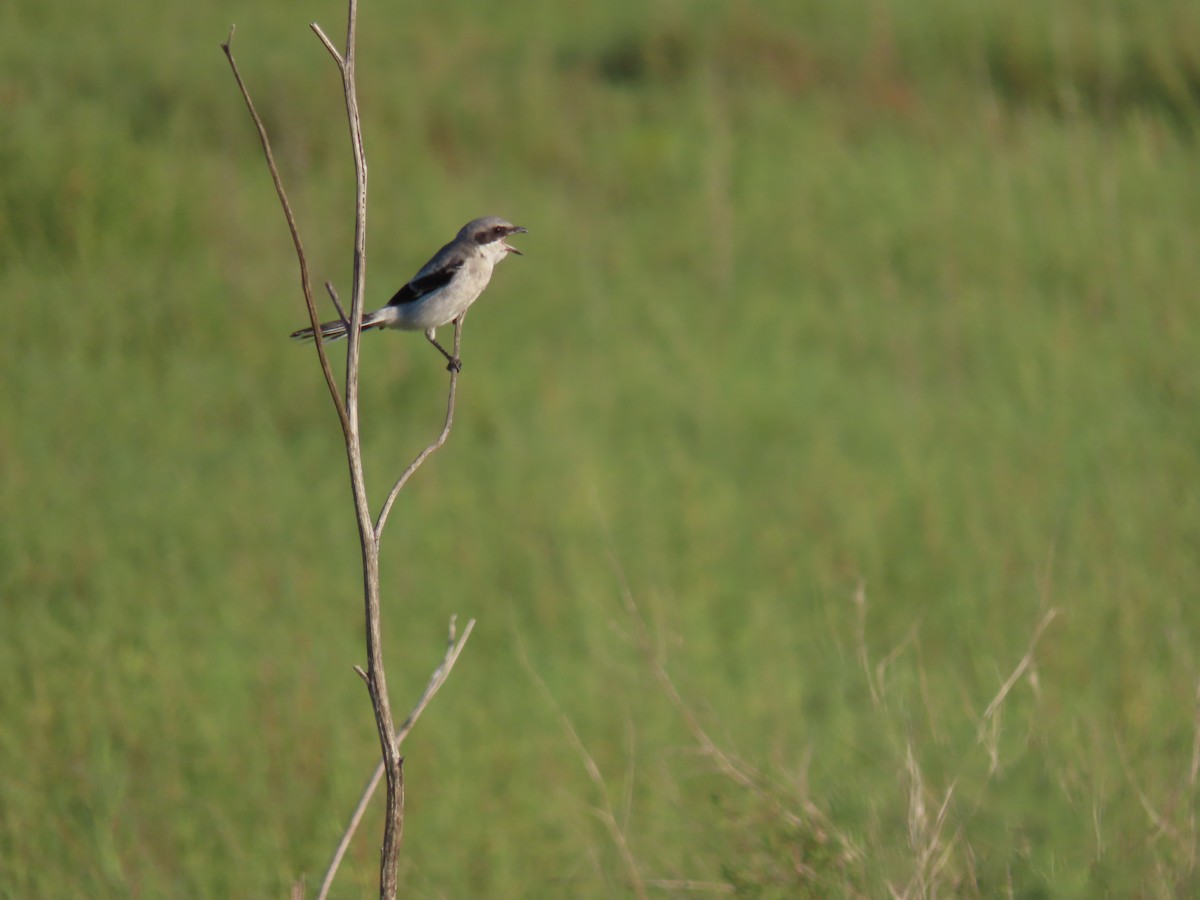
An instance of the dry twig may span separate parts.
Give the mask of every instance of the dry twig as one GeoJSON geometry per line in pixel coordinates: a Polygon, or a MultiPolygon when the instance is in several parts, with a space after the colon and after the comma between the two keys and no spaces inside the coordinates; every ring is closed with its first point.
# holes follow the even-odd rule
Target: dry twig
{"type": "MultiPolygon", "coordinates": [[[[309,26],[336,63],[342,82],[356,177],[356,205],[352,289],[348,317],[332,285],[326,282],[327,293],[347,327],[348,345],[343,398],[340,392],[321,339],[313,342],[343,433],[362,554],[367,666],[355,668],[367,686],[375,716],[382,757],[380,769],[370,783],[330,867],[320,896],[324,897],[349,840],[382,773],[387,779],[387,803],[380,871],[380,897],[389,900],[396,895],[400,845],[403,828],[404,787],[400,746],[417,717],[443,682],[471,631],[472,621],[456,644],[451,623],[451,646],[414,711],[398,731],[394,726],[382,654],[379,565],[379,546],[387,514],[404,484],[428,457],[445,443],[452,425],[458,373],[451,373],[446,420],[440,436],[407,468],[390,493],[377,523],[372,521],[362,461],[358,397],[358,380],[365,281],[367,170],[355,82],[357,0],[348,0],[345,51],[339,51],[316,22],[309,26]]],[[[258,134],[272,179],[292,236],[300,270],[302,288],[313,331],[319,333],[319,322],[306,258],[298,228],[271,150],[269,137],[236,64],[231,50],[234,28],[222,46],[258,134]]],[[[455,351],[458,355],[462,318],[455,322],[455,351]]]]}
{"type": "MultiPolygon", "coordinates": [[[[315,305],[306,257],[296,221],[281,180],[265,127],[254,105],[234,59],[231,46],[236,27],[231,26],[227,39],[221,46],[227,58],[249,113],[256,127],[269,171],[292,237],[299,264],[302,290],[313,331],[318,333],[320,321],[315,305]]],[[[344,432],[349,431],[349,422],[345,405],[339,393],[323,344],[317,340],[316,345],[319,360],[325,380],[344,432]]]]}
{"type": "MultiPolygon", "coordinates": [[[[456,634],[456,619],[451,618],[447,647],[441,663],[433,673],[422,695],[396,734],[396,744],[401,744],[411,731],[417,720],[448,677],[475,625],[475,619],[470,619],[460,639],[456,634]]],[[[328,867],[319,892],[317,900],[325,900],[331,888],[336,873],[370,801],[384,774],[384,764],[382,760],[367,783],[328,867]]]]}

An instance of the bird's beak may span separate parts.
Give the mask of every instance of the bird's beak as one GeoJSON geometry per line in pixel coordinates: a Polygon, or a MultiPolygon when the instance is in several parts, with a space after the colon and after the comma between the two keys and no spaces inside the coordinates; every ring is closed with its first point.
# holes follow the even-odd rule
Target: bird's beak
{"type": "MultiPolygon", "coordinates": [[[[506,251],[518,255],[523,255],[523,252],[505,242],[502,243],[506,251]]],[[[521,233],[528,233],[528,229],[518,226],[513,229],[512,234],[521,233]]]]}

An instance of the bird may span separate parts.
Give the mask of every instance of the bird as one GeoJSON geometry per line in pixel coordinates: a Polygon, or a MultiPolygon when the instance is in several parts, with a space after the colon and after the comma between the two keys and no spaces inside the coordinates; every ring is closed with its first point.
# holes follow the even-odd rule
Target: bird
{"type": "MultiPolygon", "coordinates": [[[[436,339],[437,328],[459,320],[487,286],[495,266],[510,253],[523,254],[504,240],[513,234],[528,233],[527,229],[495,216],[473,219],[461,228],[454,239],[439,249],[389,301],[387,305],[363,316],[361,330],[391,328],[408,331],[424,331],[425,338],[447,359],[447,369],[452,372],[461,372],[461,360],[446,350],[436,339]]],[[[319,332],[323,343],[346,338],[348,324],[339,319],[319,325],[319,332]]],[[[314,328],[308,327],[292,332],[291,338],[297,340],[315,339],[314,328]]]]}

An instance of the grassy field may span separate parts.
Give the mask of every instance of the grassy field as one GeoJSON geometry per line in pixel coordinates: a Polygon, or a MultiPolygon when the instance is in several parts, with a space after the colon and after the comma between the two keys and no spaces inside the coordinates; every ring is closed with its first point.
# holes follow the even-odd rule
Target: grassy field
{"type": "MultiPolygon", "coordinates": [[[[1178,2],[681,3],[469,3],[362,5],[358,73],[370,170],[369,295],[380,302],[467,218],[498,213],[530,228],[467,324],[456,430],[398,503],[384,540],[385,644],[395,706],[408,709],[440,656],[450,615],[479,620],[458,668],[406,746],[405,897],[838,896],[1186,897],[1200,895],[1200,301],[1200,6],[1178,2]],[[594,760],[603,784],[591,777],[562,717],[594,760]]],[[[338,429],[312,353],[285,338],[305,320],[288,233],[219,44],[236,21],[235,53],[271,130],[315,271],[348,291],[353,183],[335,69],[305,25],[343,26],[338,3],[16,2],[0,6],[0,285],[6,330],[0,373],[0,897],[284,897],[295,878],[315,886],[378,752],[369,705],[352,666],[363,661],[357,544],[338,429]]],[[[386,334],[364,340],[362,403],[369,487],[375,502],[440,425],[446,373],[419,336],[386,334]]],[[[378,807],[345,862],[335,897],[369,897],[375,891],[378,807]]]]}

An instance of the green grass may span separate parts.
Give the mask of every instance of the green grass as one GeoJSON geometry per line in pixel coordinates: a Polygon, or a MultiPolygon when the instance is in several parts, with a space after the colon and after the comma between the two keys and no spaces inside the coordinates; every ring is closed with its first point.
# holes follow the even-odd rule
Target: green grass
{"type": "MultiPolygon", "coordinates": [[[[406,897],[610,897],[635,893],[629,869],[595,810],[606,802],[517,652],[520,644],[601,771],[641,879],[719,883],[743,896],[1187,897],[1200,891],[1195,758],[1200,651],[1199,330],[1200,11],[1185,3],[755,4],[363,6],[358,70],[370,168],[369,295],[381,300],[468,217],[499,213],[531,229],[468,321],[456,430],[399,501],[383,544],[386,650],[395,706],[408,709],[438,659],[450,615],[479,619],[460,664],[407,745],[406,897]],[[649,623],[655,652],[704,730],[752,774],[747,788],[708,759],[656,678],[621,599],[625,584],[649,623]],[[1028,652],[1031,661],[987,723],[982,714],[1028,652]]],[[[305,24],[341,29],[340,5],[60,3],[0,7],[0,285],[7,336],[0,358],[0,897],[283,897],[295,877],[315,885],[377,753],[369,705],[351,666],[362,661],[358,552],[335,419],[311,353],[285,339],[305,319],[288,235],[219,44],[236,21],[235,52],[272,133],[317,278],[348,282],[353,185],[334,69],[305,24]]],[[[446,376],[419,336],[371,335],[364,345],[362,406],[369,487],[375,502],[440,425],[446,376]]],[[[351,848],[335,897],[373,895],[379,809],[351,848]]]]}

